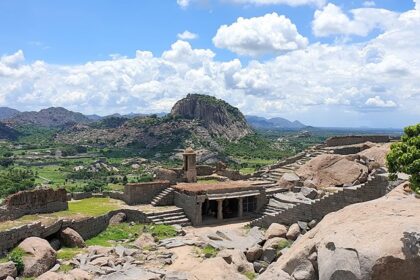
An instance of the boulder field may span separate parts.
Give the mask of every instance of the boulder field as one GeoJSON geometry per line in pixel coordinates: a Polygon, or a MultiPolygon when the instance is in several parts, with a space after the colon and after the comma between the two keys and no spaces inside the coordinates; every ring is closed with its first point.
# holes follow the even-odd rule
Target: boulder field
{"type": "Polygon", "coordinates": [[[305,235],[301,235],[289,250],[274,263],[270,265],[266,271],[259,276],[258,280],[281,279],[310,280],[314,279],[325,280],[362,280],[366,279],[379,280],[388,280],[397,279],[412,280],[419,279],[420,271],[420,201],[411,194],[405,192],[402,184],[384,197],[368,202],[351,205],[328,215],[314,228],[305,235]]]}

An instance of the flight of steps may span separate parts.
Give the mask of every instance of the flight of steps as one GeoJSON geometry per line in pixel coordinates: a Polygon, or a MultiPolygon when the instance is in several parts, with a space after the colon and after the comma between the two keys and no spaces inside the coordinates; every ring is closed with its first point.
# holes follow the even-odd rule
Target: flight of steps
{"type": "Polygon", "coordinates": [[[168,205],[167,201],[171,199],[168,197],[173,195],[174,189],[171,187],[165,189],[161,192],[155,197],[153,199],[150,203],[154,206],[161,206],[168,205]]]}
{"type": "Polygon", "coordinates": [[[155,224],[176,225],[187,226],[191,225],[191,223],[187,216],[182,208],[178,208],[174,209],[160,212],[151,213],[147,214],[147,218],[153,223],[155,224]]]}

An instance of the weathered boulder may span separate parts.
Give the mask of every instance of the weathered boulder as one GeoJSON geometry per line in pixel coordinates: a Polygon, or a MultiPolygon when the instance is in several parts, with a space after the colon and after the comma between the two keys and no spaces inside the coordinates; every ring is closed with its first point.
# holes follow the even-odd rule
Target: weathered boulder
{"type": "Polygon", "coordinates": [[[148,233],[144,233],[140,235],[133,243],[134,246],[140,249],[152,249],[156,248],[157,245],[154,238],[151,234],[148,233]]]}
{"type": "Polygon", "coordinates": [[[291,188],[298,185],[302,185],[300,181],[300,178],[294,173],[284,173],[278,182],[278,184],[284,188],[291,188]]]}
{"type": "Polygon", "coordinates": [[[270,266],[267,270],[258,277],[257,280],[274,280],[272,279],[281,280],[294,280],[294,278],[289,275],[289,274],[275,266],[270,266]]]}
{"type": "Polygon", "coordinates": [[[271,263],[276,259],[277,255],[277,250],[273,248],[270,247],[263,250],[263,253],[261,257],[261,260],[268,263],[271,263]]]}
{"type": "Polygon", "coordinates": [[[166,180],[170,182],[172,184],[176,183],[178,180],[178,174],[176,171],[164,168],[156,168],[154,169],[154,173],[155,175],[157,180],[166,180]]]}
{"type": "Polygon", "coordinates": [[[121,212],[120,212],[118,213],[117,213],[111,217],[109,221],[109,225],[114,225],[119,224],[125,221],[126,221],[126,214],[121,212]]]}
{"type": "Polygon", "coordinates": [[[330,242],[325,245],[318,248],[318,260],[319,280],[331,280],[335,279],[352,280],[356,280],[361,279],[360,264],[357,252],[350,249],[342,248],[336,248],[334,243],[330,242]]]}
{"type": "Polygon", "coordinates": [[[286,226],[276,223],[272,223],[269,227],[265,233],[265,239],[269,239],[275,237],[285,237],[287,232],[287,230],[286,226]]]}
{"type": "Polygon", "coordinates": [[[375,146],[368,149],[366,149],[358,153],[358,154],[367,158],[378,164],[380,165],[378,166],[385,167],[386,165],[386,156],[389,151],[390,151],[390,147],[391,143],[387,143],[385,144],[375,145],[375,146]]]}
{"type": "Polygon", "coordinates": [[[324,188],[334,186],[341,186],[345,184],[352,184],[357,181],[360,183],[364,183],[367,179],[368,173],[368,167],[356,161],[361,156],[355,155],[350,155],[346,156],[333,154],[323,154],[314,158],[299,168],[296,172],[297,175],[306,180],[310,179],[317,188],[324,188]]]}
{"type": "Polygon", "coordinates": [[[0,263],[0,280],[3,280],[7,278],[8,276],[15,277],[17,276],[17,270],[15,265],[12,261],[8,261],[10,262],[0,263]]]}
{"type": "Polygon", "coordinates": [[[320,273],[319,279],[325,275],[326,279],[347,279],[345,278],[334,278],[335,274],[344,277],[343,275],[358,276],[357,259],[360,267],[360,279],[384,280],[399,279],[416,279],[420,273],[420,217],[420,204],[414,196],[403,191],[403,183],[386,196],[372,201],[350,205],[336,212],[328,214],[319,224],[297,240],[289,250],[274,263],[270,267],[267,271],[271,269],[280,269],[294,276],[295,271],[299,268],[313,263],[317,266],[320,273]],[[337,263],[337,267],[331,270],[324,268],[329,264],[337,263]],[[345,265],[339,260],[344,257],[350,261],[345,265]],[[332,248],[331,243],[336,249],[331,252],[325,251],[325,248],[332,248]],[[318,252],[318,256],[314,259],[314,252],[318,252]]]}
{"type": "Polygon", "coordinates": [[[300,228],[298,224],[296,223],[294,224],[292,224],[289,228],[286,235],[287,239],[292,240],[296,240],[297,238],[300,234],[300,228]]]}
{"type": "Polygon", "coordinates": [[[64,246],[69,247],[77,247],[82,248],[86,246],[84,241],[82,237],[78,232],[71,228],[68,227],[60,231],[59,236],[61,242],[64,246]]]}
{"type": "Polygon", "coordinates": [[[46,240],[36,237],[28,237],[17,246],[21,249],[26,253],[23,258],[24,269],[23,272],[23,276],[30,277],[35,277],[40,275],[49,270],[55,264],[56,260],[56,253],[55,251],[46,240]]]}
{"type": "MultiPolygon", "coordinates": [[[[293,272],[292,275],[295,280],[314,280],[316,279],[315,270],[312,264],[309,260],[304,260],[297,266],[296,267],[293,272]]],[[[337,278],[336,280],[341,279],[339,280],[344,280],[346,279],[337,278]]]]}
{"type": "Polygon", "coordinates": [[[220,251],[217,256],[222,258],[229,264],[235,265],[234,266],[238,272],[243,273],[251,271],[253,271],[253,265],[247,261],[247,259],[243,252],[237,249],[229,250],[230,249],[227,249],[220,251]]]}
{"type": "Polygon", "coordinates": [[[256,244],[250,248],[245,252],[246,257],[249,262],[253,262],[259,259],[261,256],[263,252],[263,250],[260,245],[256,244]]]}
{"type": "Polygon", "coordinates": [[[74,278],[74,280],[90,280],[94,278],[87,272],[83,270],[79,269],[76,268],[69,271],[68,274],[74,278]]]}
{"type": "Polygon", "coordinates": [[[35,279],[40,280],[75,280],[74,278],[69,275],[66,275],[66,274],[49,271],[48,271],[44,273],[35,279]]]}
{"type": "Polygon", "coordinates": [[[288,243],[288,242],[285,238],[279,237],[275,237],[267,240],[266,241],[263,246],[263,250],[268,249],[266,248],[283,249],[280,247],[284,247],[286,243],[287,245],[288,243]]]}
{"type": "Polygon", "coordinates": [[[262,261],[258,260],[260,261],[256,261],[253,263],[254,271],[257,273],[261,273],[266,270],[269,265],[269,263],[262,261]]]}
{"type": "Polygon", "coordinates": [[[221,257],[212,258],[206,259],[202,262],[196,266],[190,272],[191,279],[198,279],[221,280],[232,279],[243,280],[247,280],[248,278],[242,274],[238,272],[236,266],[228,263],[221,257]]]}

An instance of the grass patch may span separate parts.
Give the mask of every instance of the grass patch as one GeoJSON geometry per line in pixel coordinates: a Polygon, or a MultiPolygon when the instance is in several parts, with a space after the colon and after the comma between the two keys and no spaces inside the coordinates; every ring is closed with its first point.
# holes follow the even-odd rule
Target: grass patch
{"type": "Polygon", "coordinates": [[[69,264],[63,264],[61,265],[60,266],[60,267],[58,271],[61,272],[66,273],[73,269],[73,266],[69,264]]]}
{"type": "Polygon", "coordinates": [[[256,279],[256,273],[251,271],[246,271],[247,272],[243,273],[245,277],[246,276],[248,279],[252,280],[256,279]]]}
{"type": "Polygon", "coordinates": [[[65,211],[58,212],[55,214],[62,215],[83,214],[91,216],[99,216],[107,213],[111,211],[119,208],[119,205],[117,201],[109,198],[89,198],[75,201],[71,201],[68,203],[69,209],[65,211]]]}
{"type": "Polygon", "coordinates": [[[246,175],[254,173],[256,170],[256,168],[252,167],[245,167],[247,168],[242,168],[238,171],[243,175],[246,175]]]}
{"type": "Polygon", "coordinates": [[[81,253],[84,252],[84,249],[80,248],[62,248],[58,251],[57,252],[57,258],[60,259],[65,260],[69,260],[73,259],[76,255],[81,253]]]}
{"type": "Polygon", "coordinates": [[[144,225],[140,224],[130,225],[127,223],[121,223],[121,224],[109,226],[107,229],[98,235],[90,239],[86,240],[86,244],[89,246],[97,245],[106,247],[110,247],[116,244],[113,242],[129,239],[134,239],[140,235],[144,228],[144,225]]]}
{"type": "Polygon", "coordinates": [[[169,225],[147,225],[144,230],[152,234],[152,236],[153,236],[160,240],[170,238],[177,236],[177,232],[173,226],[169,225]]]}
{"type": "Polygon", "coordinates": [[[219,250],[210,245],[206,245],[206,246],[202,248],[202,252],[206,258],[211,258],[216,256],[219,251],[219,250]]]}
{"type": "Polygon", "coordinates": [[[289,240],[281,239],[283,240],[279,241],[278,246],[278,250],[282,250],[283,249],[291,246],[291,242],[287,241],[289,240]]]}

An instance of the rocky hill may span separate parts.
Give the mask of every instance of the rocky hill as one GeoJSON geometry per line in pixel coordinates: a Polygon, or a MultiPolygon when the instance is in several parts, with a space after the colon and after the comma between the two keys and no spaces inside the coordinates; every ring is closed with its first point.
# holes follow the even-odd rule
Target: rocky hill
{"type": "Polygon", "coordinates": [[[13,117],[19,114],[20,112],[18,110],[7,107],[0,107],[0,120],[8,119],[13,117]]]}
{"type": "Polygon", "coordinates": [[[262,117],[254,116],[249,116],[251,115],[247,116],[246,115],[246,119],[251,126],[255,128],[262,129],[301,129],[307,127],[307,126],[296,120],[292,122],[284,118],[279,117],[267,119],[262,117]]]}
{"type": "Polygon", "coordinates": [[[198,120],[203,127],[207,129],[210,134],[216,136],[228,139],[229,140],[237,140],[253,132],[248,124],[243,114],[237,109],[224,101],[208,95],[192,94],[188,94],[187,97],[180,100],[174,105],[171,111],[171,115],[176,118],[189,119],[198,120]]]}
{"type": "Polygon", "coordinates": [[[19,135],[19,133],[17,131],[10,127],[0,122],[0,139],[15,140],[19,135]]]}
{"type": "Polygon", "coordinates": [[[12,126],[27,125],[35,125],[45,127],[60,127],[72,124],[88,123],[92,121],[87,117],[80,113],[70,111],[64,108],[60,107],[50,107],[52,108],[43,109],[38,112],[33,111],[29,112],[23,112],[16,115],[4,121],[12,126]]]}
{"type": "Polygon", "coordinates": [[[84,144],[104,146],[125,147],[133,148],[137,151],[166,153],[193,144],[196,148],[204,146],[213,150],[220,148],[216,139],[237,140],[253,132],[247,123],[242,113],[236,108],[221,100],[208,96],[195,94],[191,94],[177,102],[172,109],[170,114],[162,117],[155,115],[133,117],[135,118],[113,117],[105,118],[98,122],[86,124],[78,124],[61,131],[56,137],[56,141],[69,144],[84,144]]]}

